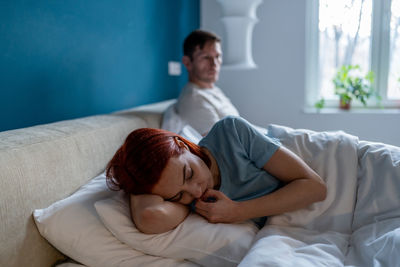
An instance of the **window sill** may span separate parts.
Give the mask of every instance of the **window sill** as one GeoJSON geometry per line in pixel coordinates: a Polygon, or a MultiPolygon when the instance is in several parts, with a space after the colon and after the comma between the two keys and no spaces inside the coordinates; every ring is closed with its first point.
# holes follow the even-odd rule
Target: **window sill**
{"type": "Polygon", "coordinates": [[[303,113],[308,114],[361,114],[400,114],[400,109],[398,108],[360,108],[354,107],[349,110],[345,110],[337,108],[327,108],[317,109],[313,107],[307,107],[303,108],[303,113]]]}

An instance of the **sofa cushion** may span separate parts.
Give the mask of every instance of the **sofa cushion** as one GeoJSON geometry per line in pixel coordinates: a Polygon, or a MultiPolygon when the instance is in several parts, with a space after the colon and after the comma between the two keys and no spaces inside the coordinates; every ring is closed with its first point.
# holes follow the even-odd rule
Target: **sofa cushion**
{"type": "Polygon", "coordinates": [[[0,186],[2,190],[0,196],[1,207],[0,212],[0,266],[51,266],[56,260],[64,258],[62,254],[49,244],[39,233],[32,218],[32,211],[36,208],[46,207],[53,203],[70,195],[89,180],[103,171],[107,163],[129,133],[136,128],[145,127],[160,127],[163,106],[170,104],[170,100],[166,104],[158,103],[135,108],[125,114],[99,115],[8,131],[0,132],[0,186]]]}

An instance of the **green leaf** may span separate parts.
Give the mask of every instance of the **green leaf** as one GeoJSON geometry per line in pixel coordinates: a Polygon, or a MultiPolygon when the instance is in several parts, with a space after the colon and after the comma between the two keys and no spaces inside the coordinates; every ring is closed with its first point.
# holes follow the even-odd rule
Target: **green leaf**
{"type": "Polygon", "coordinates": [[[365,107],[367,104],[367,99],[372,96],[376,96],[378,100],[378,96],[373,87],[374,78],[374,74],[372,71],[368,71],[364,77],[360,77],[357,75],[351,73],[351,70],[361,70],[360,65],[342,65],[338,70],[332,80],[334,87],[334,93],[340,97],[342,101],[349,101],[355,99],[361,102],[365,107]]]}
{"type": "Polygon", "coordinates": [[[314,107],[318,109],[322,109],[324,107],[325,103],[325,99],[323,98],[321,99],[314,104],[314,107]]]}

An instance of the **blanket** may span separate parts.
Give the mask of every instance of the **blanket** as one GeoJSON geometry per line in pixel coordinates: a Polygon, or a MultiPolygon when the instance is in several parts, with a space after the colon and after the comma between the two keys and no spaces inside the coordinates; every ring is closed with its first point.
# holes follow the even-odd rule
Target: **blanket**
{"type": "Polygon", "coordinates": [[[288,148],[298,155],[325,180],[328,188],[327,198],[323,201],[312,205],[305,209],[287,213],[269,218],[266,225],[258,232],[251,248],[242,261],[239,266],[356,266],[366,267],[371,266],[400,266],[400,148],[358,140],[358,138],[340,131],[334,132],[316,132],[301,129],[297,130],[276,125],[269,125],[267,134],[278,139],[288,148]]]}

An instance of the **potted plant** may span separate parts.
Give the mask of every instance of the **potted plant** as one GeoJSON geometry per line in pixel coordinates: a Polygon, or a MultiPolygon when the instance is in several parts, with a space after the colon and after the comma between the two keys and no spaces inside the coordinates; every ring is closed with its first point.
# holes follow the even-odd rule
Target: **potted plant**
{"type": "Polygon", "coordinates": [[[351,101],[355,99],[361,102],[364,106],[368,105],[366,101],[372,96],[374,96],[380,101],[380,97],[374,89],[373,86],[374,77],[374,73],[370,71],[364,76],[360,76],[361,70],[359,65],[343,65],[336,74],[333,79],[334,87],[334,93],[339,96],[340,103],[339,107],[343,109],[350,109],[351,101]]]}

